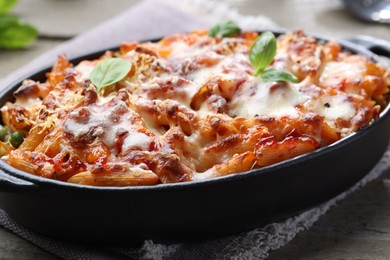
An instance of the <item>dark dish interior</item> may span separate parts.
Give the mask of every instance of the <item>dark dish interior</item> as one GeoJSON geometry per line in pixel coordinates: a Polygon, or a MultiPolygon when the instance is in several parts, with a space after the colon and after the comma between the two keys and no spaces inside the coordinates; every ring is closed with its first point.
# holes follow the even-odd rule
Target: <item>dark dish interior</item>
{"type": "MultiPolygon", "coordinates": [[[[147,239],[169,242],[188,241],[218,237],[234,234],[287,218],[328,200],[355,184],[371,170],[386,150],[389,142],[390,122],[389,104],[381,114],[380,118],[367,127],[331,145],[301,156],[273,165],[238,174],[203,181],[160,185],[148,187],[94,187],[77,185],[39,177],[17,170],[0,160],[0,208],[4,209],[14,220],[32,230],[55,238],[91,244],[135,244],[147,239]]],[[[0,105],[13,98],[13,92],[25,78],[44,81],[47,68],[28,75],[8,86],[0,95],[0,105]]],[[[355,45],[345,42],[341,42],[345,50],[361,54],[376,60],[372,53],[355,45]]],[[[99,57],[103,51],[70,60],[75,64],[85,59],[93,59],[99,57]]],[[[326,40],[323,36],[316,38],[326,40]]]]}

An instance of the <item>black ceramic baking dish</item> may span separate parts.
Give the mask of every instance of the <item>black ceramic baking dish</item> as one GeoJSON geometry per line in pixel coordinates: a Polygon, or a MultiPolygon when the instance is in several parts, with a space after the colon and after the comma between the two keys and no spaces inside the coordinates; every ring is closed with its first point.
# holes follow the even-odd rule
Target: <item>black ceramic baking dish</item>
{"type": "MultiPolygon", "coordinates": [[[[377,120],[367,127],[329,146],[301,156],[273,165],[234,175],[202,181],[184,183],[164,184],[148,187],[97,187],[77,185],[39,177],[17,170],[0,160],[0,208],[4,209],[14,220],[32,230],[54,238],[92,244],[129,244],[141,242],[145,239],[152,239],[160,241],[182,241],[197,240],[234,234],[289,217],[328,200],[355,184],[372,169],[386,150],[390,135],[390,109],[388,105],[377,120]]],[[[15,82],[2,91],[0,97],[0,105],[13,98],[12,94],[24,78],[45,81],[45,73],[50,69],[43,69],[15,82]]],[[[341,41],[345,50],[361,54],[377,62],[376,56],[365,49],[353,44],[341,41]]],[[[84,59],[100,57],[101,51],[71,60],[75,64],[84,59]]],[[[327,40],[322,37],[316,37],[321,40],[327,40]]]]}

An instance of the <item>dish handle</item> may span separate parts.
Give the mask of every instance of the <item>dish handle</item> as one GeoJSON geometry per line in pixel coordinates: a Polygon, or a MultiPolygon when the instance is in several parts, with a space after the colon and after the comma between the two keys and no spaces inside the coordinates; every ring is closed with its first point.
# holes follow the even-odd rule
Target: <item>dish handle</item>
{"type": "Polygon", "coordinates": [[[387,66],[390,67],[390,41],[385,40],[370,36],[366,35],[356,35],[349,38],[346,38],[346,40],[362,46],[366,48],[371,51],[377,55],[379,55],[379,59],[387,66]]]}
{"type": "Polygon", "coordinates": [[[5,173],[4,171],[0,169],[0,191],[3,192],[15,192],[20,193],[24,191],[29,191],[38,187],[37,185],[28,181],[21,179],[18,178],[5,173]]]}

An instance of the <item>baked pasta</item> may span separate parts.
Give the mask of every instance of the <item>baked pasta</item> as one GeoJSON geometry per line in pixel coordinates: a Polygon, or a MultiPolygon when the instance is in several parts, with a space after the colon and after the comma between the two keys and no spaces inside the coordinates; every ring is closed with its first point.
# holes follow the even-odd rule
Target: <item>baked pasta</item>
{"type": "Polygon", "coordinates": [[[206,29],[168,36],[157,42],[127,42],[122,44],[117,52],[109,51],[96,60],[85,60],[73,66],[64,55],[60,55],[44,83],[27,79],[14,93],[15,102],[7,102],[1,109],[3,124],[0,148],[4,160],[15,168],[39,176],[73,183],[100,186],[118,186],[151,185],[199,180],[234,174],[269,165],[309,152],[332,143],[368,125],[376,118],[387,103],[390,81],[389,72],[383,67],[374,63],[362,56],[344,52],[337,42],[320,42],[298,30],[278,37],[276,55],[268,67],[287,71],[299,79],[297,83],[278,81],[265,82],[262,78],[254,75],[254,69],[248,57],[251,47],[258,36],[258,32],[241,32],[231,37],[211,37],[206,29]],[[131,67],[122,79],[99,89],[91,80],[91,73],[98,64],[112,58],[118,58],[131,62],[131,67]]]}

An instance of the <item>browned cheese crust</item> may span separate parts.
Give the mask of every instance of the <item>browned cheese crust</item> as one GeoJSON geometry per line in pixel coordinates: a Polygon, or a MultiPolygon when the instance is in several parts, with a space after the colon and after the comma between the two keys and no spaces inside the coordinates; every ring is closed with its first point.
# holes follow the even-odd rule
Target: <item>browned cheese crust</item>
{"type": "Polygon", "coordinates": [[[26,135],[24,142],[16,149],[6,143],[0,142],[7,154],[3,159],[18,169],[40,176],[74,183],[101,186],[152,185],[197,180],[233,174],[269,165],[304,154],[334,142],[368,125],[377,118],[386,103],[390,82],[389,73],[385,68],[373,63],[363,56],[342,52],[340,45],[335,42],[320,43],[300,31],[285,34],[277,38],[277,53],[271,67],[288,71],[299,78],[299,83],[273,82],[263,82],[261,78],[253,76],[254,69],[249,62],[248,52],[258,33],[254,32],[243,32],[239,36],[230,38],[214,38],[207,35],[207,31],[202,30],[186,34],[178,34],[166,37],[158,42],[124,42],[118,52],[108,52],[97,60],[86,61],[73,66],[65,56],[60,56],[45,82],[25,81],[14,94],[16,102],[7,102],[1,110],[4,124],[12,131],[20,131],[26,135]],[[132,62],[132,68],[124,79],[98,93],[96,88],[90,81],[89,74],[98,62],[111,57],[120,57],[132,62]]]}

